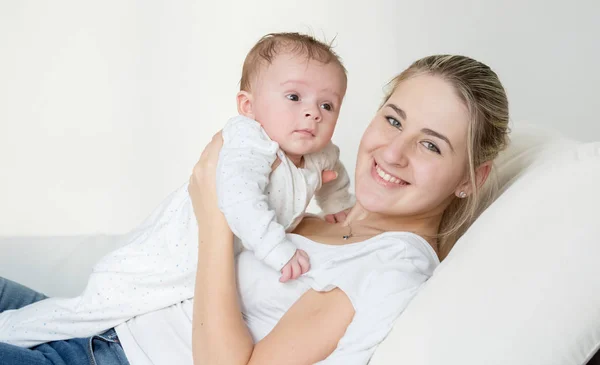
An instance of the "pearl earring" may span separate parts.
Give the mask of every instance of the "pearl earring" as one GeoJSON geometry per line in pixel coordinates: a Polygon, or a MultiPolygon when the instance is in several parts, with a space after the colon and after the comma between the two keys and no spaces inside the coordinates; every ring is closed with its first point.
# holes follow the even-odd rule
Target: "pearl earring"
{"type": "Polygon", "coordinates": [[[458,196],[460,197],[458,198],[466,198],[467,196],[467,194],[463,191],[461,191],[458,196]]]}

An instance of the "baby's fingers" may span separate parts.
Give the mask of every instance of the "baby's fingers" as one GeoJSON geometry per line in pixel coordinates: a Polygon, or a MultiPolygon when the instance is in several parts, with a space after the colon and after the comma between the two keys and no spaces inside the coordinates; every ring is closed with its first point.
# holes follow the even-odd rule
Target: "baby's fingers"
{"type": "Polygon", "coordinates": [[[279,281],[283,283],[287,282],[291,278],[292,274],[291,261],[290,261],[282,268],[281,273],[282,274],[279,280],[279,281]]]}
{"type": "Polygon", "coordinates": [[[310,262],[307,254],[303,251],[299,250],[298,262],[301,268],[301,273],[304,274],[310,270],[310,262]]]}
{"type": "Polygon", "coordinates": [[[298,263],[298,259],[299,257],[297,253],[291,264],[292,266],[292,279],[296,279],[302,274],[302,270],[299,261],[298,263]]]}
{"type": "Polygon", "coordinates": [[[336,223],[336,219],[334,214],[327,214],[329,215],[325,215],[325,217],[324,217],[326,221],[326,222],[331,223],[336,223]]]}
{"type": "Polygon", "coordinates": [[[335,214],[334,215],[335,220],[338,222],[344,222],[346,218],[349,211],[349,209],[342,211],[335,214]]]}

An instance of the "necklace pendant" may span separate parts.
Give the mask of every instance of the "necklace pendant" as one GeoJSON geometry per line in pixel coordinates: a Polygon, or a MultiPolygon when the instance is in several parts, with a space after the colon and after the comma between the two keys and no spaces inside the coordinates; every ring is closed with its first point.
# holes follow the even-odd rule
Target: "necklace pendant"
{"type": "Polygon", "coordinates": [[[350,237],[350,235],[344,235],[341,237],[345,240],[348,240],[350,237]]]}

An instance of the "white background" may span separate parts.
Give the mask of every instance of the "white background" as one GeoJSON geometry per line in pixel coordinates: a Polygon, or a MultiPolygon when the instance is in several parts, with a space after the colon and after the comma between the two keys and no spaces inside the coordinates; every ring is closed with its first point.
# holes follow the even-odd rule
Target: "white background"
{"type": "Polygon", "coordinates": [[[371,1],[190,1],[18,1],[0,0],[0,235],[58,235],[126,232],[140,222],[169,192],[184,183],[205,142],[235,113],[235,95],[245,54],[262,34],[279,31],[310,32],[322,39],[336,37],[335,45],[349,72],[349,87],[334,140],[342,148],[342,158],[351,172],[359,138],[381,100],[383,85],[417,58],[436,53],[461,53],[488,63],[500,76],[510,97],[512,122],[546,125],[581,141],[600,140],[600,121],[597,115],[600,79],[600,2],[592,0],[564,1],[387,0],[371,1]]]}

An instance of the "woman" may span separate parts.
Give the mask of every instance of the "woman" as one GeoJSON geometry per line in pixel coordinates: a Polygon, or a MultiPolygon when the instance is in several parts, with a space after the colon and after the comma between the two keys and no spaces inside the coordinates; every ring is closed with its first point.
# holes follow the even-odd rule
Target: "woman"
{"type": "MultiPolygon", "coordinates": [[[[216,205],[214,168],[220,145],[219,136],[206,148],[190,180],[189,190],[199,230],[198,263],[193,311],[192,347],[195,364],[255,364],[311,364],[323,360],[322,364],[365,364],[420,286],[432,273],[440,258],[445,256],[458,236],[473,221],[480,198],[480,188],[487,179],[494,159],[507,142],[508,104],[504,90],[495,73],[479,62],[460,56],[433,56],[417,61],[391,82],[390,92],[364,134],[358,152],[355,181],[357,203],[343,223],[330,224],[314,217],[306,217],[290,238],[311,255],[311,270],[293,283],[281,284],[248,253],[233,257],[233,236],[216,205]]],[[[54,342],[39,346],[38,352],[51,352],[55,359],[63,346],[72,349],[103,340],[102,344],[90,345],[98,364],[190,363],[192,357],[172,358],[183,353],[187,339],[162,336],[175,320],[170,306],[169,312],[158,311],[145,314],[125,322],[135,333],[131,342],[112,329],[101,337],[54,342]],[[107,352],[113,357],[105,361],[107,352]]],[[[36,352],[0,345],[3,363],[14,364],[36,352]]]]}
{"type": "MultiPolygon", "coordinates": [[[[354,260],[362,277],[353,278],[371,286],[385,285],[375,280],[363,280],[365,276],[374,275],[380,280],[398,280],[396,290],[345,290],[343,284],[323,293],[308,287],[299,288],[302,292],[267,336],[255,344],[240,313],[236,285],[244,293],[248,279],[239,277],[236,281],[231,244],[233,236],[214,202],[214,169],[219,143],[218,137],[207,147],[191,178],[190,191],[199,225],[200,241],[194,313],[194,337],[195,363],[257,364],[270,363],[312,364],[326,358],[325,363],[367,363],[374,347],[389,332],[394,318],[406,305],[407,296],[397,295],[416,289],[401,282],[418,283],[418,279],[402,276],[415,273],[393,262],[409,261],[427,265],[427,258],[416,259],[405,246],[405,253],[391,259],[380,257],[380,265],[388,267],[385,271],[372,266],[367,273],[360,256],[348,251],[364,250],[359,245],[372,246],[383,255],[398,254],[383,244],[384,232],[412,232],[425,239],[428,245],[438,254],[446,253],[452,243],[444,241],[444,237],[460,229],[471,220],[480,187],[490,172],[492,160],[505,145],[508,116],[508,105],[503,89],[496,77],[487,67],[463,57],[437,56],[418,61],[392,82],[392,91],[363,135],[358,154],[355,174],[357,203],[344,223],[331,225],[317,218],[306,218],[295,232],[321,245],[316,251],[349,245],[352,249],[339,252],[347,259],[354,260]],[[376,344],[361,337],[377,336],[376,344]],[[398,298],[404,301],[389,304],[384,301],[398,298]]],[[[238,274],[246,256],[240,256],[238,266],[238,274]]],[[[350,267],[340,274],[352,276],[350,267]]],[[[320,270],[318,263],[313,265],[312,272],[320,270]]],[[[244,313],[247,318],[251,310],[245,309],[244,313]]],[[[311,259],[319,253],[309,252],[311,259]]]]}

